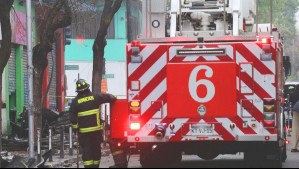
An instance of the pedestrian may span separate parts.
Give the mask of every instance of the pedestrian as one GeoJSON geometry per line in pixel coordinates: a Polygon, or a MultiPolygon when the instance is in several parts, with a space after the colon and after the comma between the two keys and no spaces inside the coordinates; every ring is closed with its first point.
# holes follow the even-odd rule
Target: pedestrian
{"type": "Polygon", "coordinates": [[[100,105],[104,103],[113,103],[117,98],[111,94],[95,94],[91,92],[89,88],[91,86],[83,79],[79,79],[76,83],[76,92],[78,93],[76,97],[72,102],[70,109],[70,118],[74,131],[78,134],[79,144],[81,148],[82,152],[82,157],[83,163],[85,168],[99,168],[101,157],[101,144],[103,141],[103,131],[101,119],[100,105]]]}
{"type": "Polygon", "coordinates": [[[290,98],[290,101],[296,104],[293,104],[292,110],[293,114],[292,127],[292,132],[291,137],[292,143],[291,152],[298,152],[297,145],[298,145],[299,133],[299,87],[297,86],[296,86],[295,90],[292,94],[290,98]]]}

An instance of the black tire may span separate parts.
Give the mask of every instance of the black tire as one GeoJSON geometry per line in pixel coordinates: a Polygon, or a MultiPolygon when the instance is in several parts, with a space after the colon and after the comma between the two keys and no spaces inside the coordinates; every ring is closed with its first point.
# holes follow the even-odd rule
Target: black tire
{"type": "Polygon", "coordinates": [[[198,156],[199,157],[205,160],[211,160],[216,158],[219,154],[218,153],[208,152],[204,152],[206,153],[197,154],[198,156]]]}
{"type": "MultiPolygon", "coordinates": [[[[284,146],[283,147],[281,161],[284,162],[286,161],[287,157],[287,147],[285,142],[284,141],[284,146]]],[[[283,128],[285,129],[283,133],[284,134],[283,137],[285,141],[287,136],[286,126],[286,122],[285,115],[283,115],[283,128]]]]}
{"type": "Polygon", "coordinates": [[[282,166],[282,162],[285,161],[284,158],[284,152],[286,149],[285,145],[283,148],[284,149],[278,148],[277,153],[277,158],[275,159],[273,164],[275,165],[273,167],[277,168],[281,168],[282,166]]]}
{"type": "Polygon", "coordinates": [[[182,160],[182,156],[181,152],[173,148],[165,146],[160,146],[156,149],[153,152],[152,147],[152,145],[145,145],[140,148],[140,163],[144,168],[163,167],[167,167],[174,166],[178,165],[181,161],[182,160]]]}
{"type": "Polygon", "coordinates": [[[153,155],[152,154],[151,145],[143,145],[140,149],[140,164],[141,164],[143,168],[151,168],[155,166],[155,160],[153,155]]]}
{"type": "Polygon", "coordinates": [[[255,151],[248,151],[244,152],[244,159],[247,166],[251,168],[261,168],[264,164],[266,160],[265,155],[264,153],[257,153],[257,151],[253,150],[255,151]]]}
{"type": "Polygon", "coordinates": [[[277,159],[273,160],[268,160],[267,162],[267,166],[264,167],[271,168],[281,168],[282,166],[282,157],[280,152],[278,155],[277,153],[277,159]]]}
{"type": "Polygon", "coordinates": [[[287,158],[287,151],[286,144],[285,144],[283,149],[282,158],[282,162],[285,162],[287,158]]]}

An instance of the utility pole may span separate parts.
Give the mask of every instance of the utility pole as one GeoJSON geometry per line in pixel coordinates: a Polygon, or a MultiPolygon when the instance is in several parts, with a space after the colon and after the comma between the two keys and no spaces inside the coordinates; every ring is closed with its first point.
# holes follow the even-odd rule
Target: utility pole
{"type": "Polygon", "coordinates": [[[28,77],[29,97],[29,112],[28,116],[29,130],[29,141],[28,139],[29,147],[29,158],[35,158],[34,147],[34,119],[33,106],[34,108],[33,101],[33,74],[32,55],[32,16],[31,11],[32,13],[31,6],[31,0],[26,0],[27,18],[27,43],[28,65],[28,77]]]}

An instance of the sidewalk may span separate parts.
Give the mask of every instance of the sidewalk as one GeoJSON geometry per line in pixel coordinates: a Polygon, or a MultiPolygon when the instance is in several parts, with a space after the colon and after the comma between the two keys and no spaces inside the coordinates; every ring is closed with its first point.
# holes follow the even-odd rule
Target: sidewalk
{"type": "MultiPolygon", "coordinates": [[[[45,168],[61,168],[68,167],[72,166],[72,165],[77,163],[77,154],[72,155],[74,156],[65,155],[65,156],[66,157],[62,158],[61,159],[59,155],[55,155],[53,156],[53,160],[51,163],[48,159],[47,162],[45,164],[45,168]]],[[[78,158],[79,160],[79,164],[82,160],[81,159],[81,154],[79,154],[78,158]]]]}
{"type": "MultiPolygon", "coordinates": [[[[52,160],[52,161],[47,160],[45,164],[45,168],[61,168],[76,167],[77,165],[77,151],[75,148],[73,151],[73,155],[71,156],[69,155],[69,151],[67,150],[65,150],[65,153],[64,158],[61,158],[59,153],[54,154],[52,160]]],[[[111,153],[109,147],[110,146],[105,146],[107,147],[102,147],[102,157],[109,156],[111,153]]],[[[78,158],[79,162],[79,166],[82,166],[82,154],[79,153],[78,158]]]]}

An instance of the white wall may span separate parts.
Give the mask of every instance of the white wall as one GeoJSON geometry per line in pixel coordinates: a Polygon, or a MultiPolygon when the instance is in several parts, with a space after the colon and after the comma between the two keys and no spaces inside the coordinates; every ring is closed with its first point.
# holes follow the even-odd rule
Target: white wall
{"type": "MultiPolygon", "coordinates": [[[[124,62],[110,62],[106,61],[106,74],[113,74],[114,78],[108,78],[107,81],[108,89],[108,93],[114,94],[115,95],[119,97],[117,98],[126,98],[126,67],[126,63],[124,62]]],[[[76,96],[77,94],[75,91],[76,87],[75,84],[78,78],[78,73],[80,73],[80,78],[86,80],[90,85],[92,82],[92,73],[93,67],[92,62],[86,62],[70,61],[66,61],[65,65],[79,65],[79,70],[65,70],[65,71],[67,78],[67,92],[66,96],[76,96]]]]}
{"type": "Polygon", "coordinates": [[[1,98],[3,102],[6,102],[5,95],[5,90],[6,86],[5,81],[5,72],[4,74],[5,70],[2,75],[2,98],[1,98]]]}
{"type": "Polygon", "coordinates": [[[114,76],[114,78],[108,78],[107,81],[108,89],[108,93],[114,94],[115,95],[119,97],[117,98],[127,98],[127,94],[126,90],[127,86],[127,81],[126,62],[108,62],[107,60],[106,65],[106,74],[113,74],[114,76]]]}
{"type": "Polygon", "coordinates": [[[84,62],[70,61],[66,61],[65,65],[77,65],[79,66],[79,70],[65,70],[66,77],[67,81],[67,85],[66,96],[75,96],[78,94],[75,92],[76,88],[76,82],[78,79],[78,73],[81,79],[85,79],[87,82],[91,84],[92,78],[92,63],[90,62],[84,62]]]}
{"type": "Polygon", "coordinates": [[[246,19],[249,15],[250,17],[250,11],[254,13],[256,13],[256,5],[255,1],[251,0],[241,0],[241,10],[243,11],[240,11],[242,16],[241,18],[242,20],[244,16],[246,19]]]}

